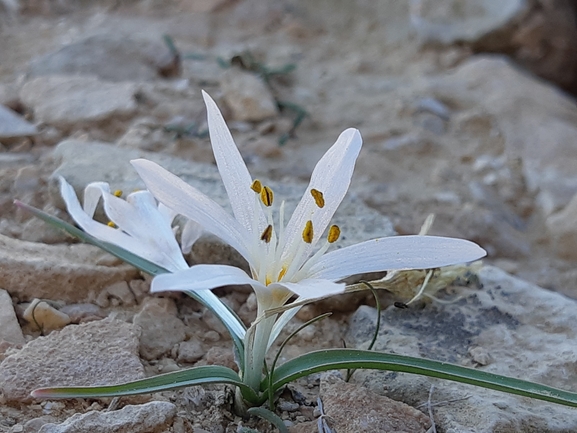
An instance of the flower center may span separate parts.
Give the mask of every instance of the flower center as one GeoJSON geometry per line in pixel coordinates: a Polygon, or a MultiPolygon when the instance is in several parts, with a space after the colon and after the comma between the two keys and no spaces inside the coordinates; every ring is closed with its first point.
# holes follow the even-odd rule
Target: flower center
{"type": "MultiPolygon", "coordinates": [[[[331,244],[337,241],[340,236],[340,229],[337,225],[333,225],[329,228],[326,241],[314,255],[309,258],[310,250],[307,246],[313,244],[315,229],[313,225],[313,209],[309,218],[305,223],[301,235],[301,239],[297,241],[284,239],[284,202],[281,203],[278,214],[279,232],[276,232],[273,219],[272,208],[274,201],[274,194],[271,188],[263,184],[257,179],[251,184],[251,188],[255,193],[255,206],[264,207],[267,217],[267,226],[261,231],[257,229],[255,220],[254,232],[259,236],[255,239],[255,262],[252,269],[253,277],[267,286],[275,282],[288,281],[297,281],[305,277],[310,268],[328,249],[331,244]]],[[[313,188],[309,192],[313,198],[317,208],[322,209],[325,205],[325,199],[322,192],[313,188]]]]}

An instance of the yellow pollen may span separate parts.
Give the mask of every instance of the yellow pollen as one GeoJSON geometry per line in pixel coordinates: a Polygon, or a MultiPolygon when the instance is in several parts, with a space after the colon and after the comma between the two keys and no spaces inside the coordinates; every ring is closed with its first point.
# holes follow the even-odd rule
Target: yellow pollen
{"type": "Polygon", "coordinates": [[[270,285],[272,281],[268,275],[265,278],[265,284],[266,286],[270,285]]]}
{"type": "Polygon", "coordinates": [[[267,242],[265,243],[269,243],[271,241],[273,229],[272,225],[269,224],[265,229],[262,234],[260,238],[261,240],[267,242]]]}
{"type": "Polygon", "coordinates": [[[278,281],[279,281],[283,278],[287,271],[287,268],[283,266],[283,267],[279,273],[277,280],[278,281]]]}
{"type": "Polygon", "coordinates": [[[117,197],[121,197],[122,195],[122,190],[115,190],[113,193],[113,195],[117,197]]]}
{"type": "Polygon", "coordinates": [[[257,179],[255,179],[252,184],[251,187],[252,190],[258,194],[260,194],[262,190],[262,183],[257,179]]]}
{"type": "Polygon", "coordinates": [[[302,234],[303,240],[306,244],[307,243],[311,244],[314,236],[313,225],[311,220],[308,220],[305,225],[305,227],[302,234]]]}
{"type": "Polygon", "coordinates": [[[116,224],[114,222],[110,221],[107,223],[107,227],[108,226],[112,228],[117,228],[116,224]]]}
{"type": "Polygon", "coordinates": [[[316,204],[319,208],[323,208],[325,204],[325,202],[324,197],[322,192],[316,189],[311,189],[311,194],[314,199],[316,204]]]}
{"type": "Polygon", "coordinates": [[[261,199],[264,205],[268,207],[270,207],[273,203],[274,196],[273,192],[271,188],[267,186],[263,186],[261,191],[260,193],[261,199]]]}
{"type": "Polygon", "coordinates": [[[337,241],[340,235],[340,228],[336,225],[332,225],[329,230],[328,234],[327,239],[329,243],[333,243],[337,241]]]}

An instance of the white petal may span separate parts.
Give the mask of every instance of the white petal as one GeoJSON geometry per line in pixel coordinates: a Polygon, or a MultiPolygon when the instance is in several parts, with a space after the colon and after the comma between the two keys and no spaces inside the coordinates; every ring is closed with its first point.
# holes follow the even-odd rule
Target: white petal
{"type": "Polygon", "coordinates": [[[94,182],[87,185],[84,191],[83,206],[84,211],[91,217],[94,216],[95,211],[103,192],[110,193],[110,188],[108,183],[102,182],[94,182]]]}
{"type": "Polygon", "coordinates": [[[268,287],[271,291],[276,286],[281,286],[286,288],[295,294],[299,296],[299,301],[310,299],[316,299],[334,295],[336,294],[343,293],[345,289],[345,283],[338,283],[325,279],[305,279],[298,282],[282,282],[269,285],[268,287]]]}
{"type": "Polygon", "coordinates": [[[210,232],[217,236],[237,250],[246,260],[250,262],[248,247],[251,241],[249,233],[231,216],[221,207],[211,199],[196,189],[161,167],[157,164],[144,159],[132,160],[131,162],[150,191],[156,199],[174,211],[202,225],[205,230],[210,232]]]}
{"type": "Polygon", "coordinates": [[[310,269],[307,278],[324,278],[336,281],[351,275],[380,271],[419,269],[429,269],[473,261],[485,256],[487,252],[474,243],[466,240],[442,237],[413,235],[415,236],[397,236],[375,239],[357,244],[327,253],[315,264],[310,269]]]}
{"type": "Polygon", "coordinates": [[[66,204],[67,210],[70,215],[74,220],[84,231],[100,240],[114,244],[143,257],[142,252],[143,248],[142,243],[132,238],[120,230],[112,228],[106,225],[93,220],[92,217],[85,213],[78,200],[75,192],[71,185],[66,182],[64,178],[60,177],[60,188],[61,194],[66,204]]]}
{"type": "Polygon", "coordinates": [[[255,218],[258,219],[257,229],[261,231],[266,227],[266,218],[262,208],[253,206],[255,192],[250,188],[253,181],[221,113],[215,102],[206,92],[201,91],[207,108],[208,124],[212,147],[216,162],[225,187],[236,219],[247,231],[252,232],[255,218]]]}
{"type": "Polygon", "coordinates": [[[302,232],[307,220],[312,220],[314,234],[313,243],[307,246],[307,252],[310,252],[327,227],[336,210],[342,201],[349,187],[356,160],[362,146],[362,141],[359,131],[355,129],[346,129],[339,137],[335,143],[318,162],[311,176],[311,180],[303,197],[297,206],[285,230],[284,238],[287,243],[283,248],[282,260],[291,259],[287,256],[288,251],[292,249],[289,243],[302,242],[302,232]],[[318,208],[311,194],[311,189],[316,189],[323,193],[326,205],[322,208],[318,208]]]}
{"type": "Polygon", "coordinates": [[[183,257],[173,232],[170,219],[158,209],[156,201],[149,191],[139,191],[129,195],[126,201],[113,195],[105,193],[103,195],[105,211],[111,220],[123,231],[142,243],[143,249],[147,249],[148,259],[172,271],[189,267],[183,257]]]}
{"type": "Polygon", "coordinates": [[[238,285],[253,284],[255,281],[239,268],[226,265],[196,265],[187,269],[160,275],[154,278],[152,283],[151,290],[152,293],[167,291],[193,291],[208,290],[229,285],[238,285]]]}
{"type": "Polygon", "coordinates": [[[191,250],[194,244],[200,237],[204,231],[201,225],[194,221],[188,219],[184,225],[181,236],[181,250],[184,254],[188,254],[191,250]]]}

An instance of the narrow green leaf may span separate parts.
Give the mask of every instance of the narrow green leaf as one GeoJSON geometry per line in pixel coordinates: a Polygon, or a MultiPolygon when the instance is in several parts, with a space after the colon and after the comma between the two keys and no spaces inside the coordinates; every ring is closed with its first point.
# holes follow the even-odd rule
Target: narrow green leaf
{"type": "Polygon", "coordinates": [[[288,429],[280,417],[273,412],[269,410],[262,407],[252,407],[247,410],[248,414],[262,418],[268,421],[272,424],[278,429],[280,433],[289,433],[288,429]]]}
{"type": "Polygon", "coordinates": [[[244,398],[251,403],[258,400],[254,391],[244,384],[237,373],[231,369],[223,366],[210,366],[195,367],[185,370],[160,375],[118,385],[95,386],[85,387],[53,387],[34,390],[31,395],[37,398],[92,398],[113,397],[157,392],[191,386],[212,383],[230,384],[240,388],[244,398]]]}
{"type": "MultiPolygon", "coordinates": [[[[568,406],[577,407],[577,393],[570,392],[535,383],[442,362],[400,355],[365,351],[354,349],[330,349],[319,351],[311,352],[287,362],[275,369],[273,376],[273,386],[275,390],[296,379],[318,372],[336,369],[372,369],[404,372],[440,378],[473,385],[568,406]]],[[[261,387],[268,387],[268,381],[264,380],[261,387]]]]}

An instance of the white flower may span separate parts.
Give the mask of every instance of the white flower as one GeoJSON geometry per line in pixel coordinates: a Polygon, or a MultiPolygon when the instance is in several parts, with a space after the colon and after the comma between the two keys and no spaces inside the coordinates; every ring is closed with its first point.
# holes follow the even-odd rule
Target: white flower
{"type": "Polygon", "coordinates": [[[162,203],[173,211],[199,223],[206,230],[216,235],[236,249],[250,263],[251,275],[235,267],[224,265],[199,265],[155,278],[151,291],[182,290],[199,291],[227,285],[250,284],[256,292],[260,316],[265,310],[283,305],[294,293],[302,300],[319,298],[343,292],[345,284],[337,282],[350,275],[387,270],[427,269],[475,260],[487,254],[478,245],[465,240],[428,236],[403,236],[374,239],[326,253],[328,246],[337,239],[340,229],[333,225],[328,231],[328,238],[318,250],[314,251],[350,184],[354,166],[362,144],[361,136],[356,129],[346,129],[317,164],[305,193],[288,223],[284,227],[282,203],[278,225],[273,220],[271,209],[274,199],[273,191],[252,179],[215,102],[203,91],[208,113],[208,125],[215,158],[234,213],[234,218],[210,198],[153,162],[142,159],[131,161],[150,192],[162,203]]]}
{"type": "MultiPolygon", "coordinates": [[[[188,269],[188,265],[184,259],[180,248],[176,240],[171,225],[176,214],[162,204],[158,204],[149,191],[139,191],[129,194],[125,200],[110,193],[110,186],[104,182],[95,182],[86,186],[84,193],[84,206],[81,206],[72,187],[64,178],[60,177],[60,191],[70,215],[84,231],[102,241],[116,245],[171,272],[188,269]],[[112,223],[103,224],[94,220],[93,215],[101,198],[103,199],[105,212],[112,223]]],[[[195,292],[195,297],[202,301],[225,321],[231,331],[235,333],[241,340],[245,334],[244,327],[218,298],[211,291],[195,292]]],[[[183,230],[182,244],[185,248],[192,245],[201,233],[200,226],[194,222],[187,222],[183,230]]]]}

